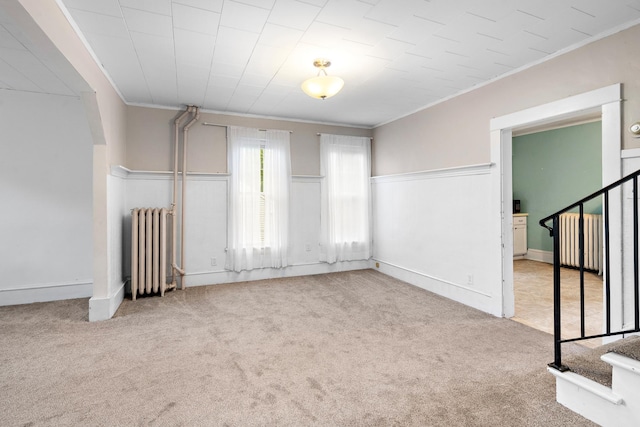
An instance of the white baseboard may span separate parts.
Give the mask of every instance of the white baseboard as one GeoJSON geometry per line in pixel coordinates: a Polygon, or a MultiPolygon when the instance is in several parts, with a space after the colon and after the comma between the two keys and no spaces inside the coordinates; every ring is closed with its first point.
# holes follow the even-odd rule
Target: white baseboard
{"type": "Polygon", "coordinates": [[[528,249],[527,253],[524,258],[530,260],[548,263],[553,264],[553,251],[548,251],[533,249],[528,249]]]}
{"type": "Polygon", "coordinates": [[[488,313],[498,317],[502,317],[502,308],[499,302],[490,294],[478,289],[475,289],[470,286],[455,283],[433,276],[379,260],[374,260],[374,265],[377,265],[376,269],[381,272],[395,278],[452,300],[488,313]]]}
{"type": "Polygon", "coordinates": [[[238,272],[225,270],[197,272],[187,272],[186,277],[186,287],[211,285],[216,284],[242,282],[287,277],[302,276],[335,272],[367,269],[372,267],[372,261],[368,260],[352,261],[338,262],[331,264],[321,262],[316,263],[293,265],[281,269],[270,268],[256,269],[249,271],[238,272]]]}
{"type": "Polygon", "coordinates": [[[69,283],[45,284],[34,285],[22,288],[0,289],[0,306],[27,304],[38,302],[42,302],[91,297],[93,290],[93,283],[90,281],[81,281],[83,282],[69,283]]]}
{"type": "Polygon", "coordinates": [[[111,296],[99,298],[100,297],[91,297],[89,301],[89,322],[107,320],[114,315],[124,298],[125,283],[123,282],[116,291],[111,296]]]}

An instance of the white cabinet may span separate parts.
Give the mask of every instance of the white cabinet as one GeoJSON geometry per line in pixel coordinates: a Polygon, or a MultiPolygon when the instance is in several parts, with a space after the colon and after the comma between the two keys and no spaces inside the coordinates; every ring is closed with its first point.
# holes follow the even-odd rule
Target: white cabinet
{"type": "Polygon", "coordinates": [[[514,251],[514,257],[524,256],[527,252],[527,214],[515,214],[513,217],[513,237],[514,243],[513,247],[514,251]]]}

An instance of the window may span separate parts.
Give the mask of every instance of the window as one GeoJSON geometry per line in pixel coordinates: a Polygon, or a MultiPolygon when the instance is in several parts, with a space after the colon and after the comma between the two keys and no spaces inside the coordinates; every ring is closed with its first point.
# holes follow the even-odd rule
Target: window
{"type": "Polygon", "coordinates": [[[321,260],[329,262],[369,259],[371,255],[371,236],[370,177],[370,138],[322,134],[320,143],[321,147],[321,173],[323,177],[321,195],[321,260]]]}
{"type": "Polygon", "coordinates": [[[229,211],[229,239],[226,268],[230,270],[240,271],[266,267],[282,267],[287,265],[289,196],[291,175],[289,147],[289,132],[272,130],[262,131],[256,129],[229,127],[228,134],[230,182],[229,211]]]}

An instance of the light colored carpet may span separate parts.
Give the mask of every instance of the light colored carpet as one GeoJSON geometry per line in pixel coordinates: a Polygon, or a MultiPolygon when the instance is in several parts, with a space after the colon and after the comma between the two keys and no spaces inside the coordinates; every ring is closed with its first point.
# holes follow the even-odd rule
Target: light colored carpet
{"type": "Polygon", "coordinates": [[[631,336],[624,339],[608,344],[600,346],[587,353],[571,356],[563,360],[563,365],[567,366],[571,371],[600,383],[608,387],[612,386],[612,366],[599,358],[606,353],[613,352],[628,357],[635,360],[640,360],[640,336],[631,336]]]}
{"type": "MultiPolygon", "coordinates": [[[[112,320],[96,323],[87,322],[87,300],[74,300],[0,308],[0,396],[2,404],[0,426],[80,425],[249,426],[259,425],[300,426],[588,426],[592,424],[555,402],[554,378],[546,372],[546,364],[552,360],[552,336],[517,323],[474,310],[371,270],[194,288],[135,301],[125,300],[112,320]]],[[[565,356],[577,355],[588,350],[576,344],[563,347],[565,356]]]]}

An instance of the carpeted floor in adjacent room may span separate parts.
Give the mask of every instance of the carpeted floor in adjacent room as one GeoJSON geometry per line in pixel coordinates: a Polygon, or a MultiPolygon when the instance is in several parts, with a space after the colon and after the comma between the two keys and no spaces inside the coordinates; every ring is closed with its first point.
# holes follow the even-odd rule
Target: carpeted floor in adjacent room
{"type": "MultiPolygon", "coordinates": [[[[0,395],[2,403],[0,426],[96,425],[273,426],[587,426],[592,424],[555,402],[554,378],[546,372],[546,364],[552,360],[552,336],[516,322],[488,315],[371,270],[192,288],[136,301],[125,300],[113,319],[96,323],[87,322],[87,300],[71,300],[0,308],[0,395]]],[[[578,355],[587,350],[577,344],[564,347],[565,355],[578,355]]]]}

